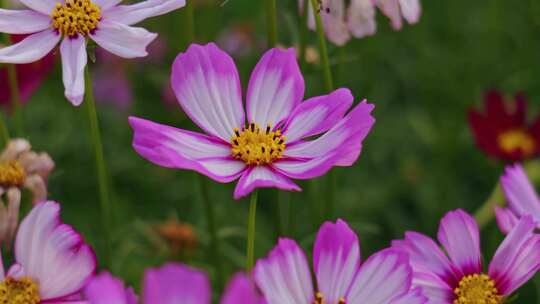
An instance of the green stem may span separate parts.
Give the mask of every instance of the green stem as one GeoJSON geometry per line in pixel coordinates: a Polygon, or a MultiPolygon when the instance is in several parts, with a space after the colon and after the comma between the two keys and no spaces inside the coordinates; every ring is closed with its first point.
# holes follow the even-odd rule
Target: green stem
{"type": "Polygon", "coordinates": [[[10,136],[8,130],[6,126],[4,114],[0,112],[0,138],[1,142],[0,143],[1,147],[5,147],[7,144],[9,140],[10,136]]]}
{"type": "Polygon", "coordinates": [[[307,38],[308,28],[308,17],[309,1],[311,0],[305,0],[303,3],[303,8],[300,19],[299,42],[299,52],[300,52],[299,56],[300,66],[305,69],[306,59],[307,38]]]}
{"type": "Polygon", "coordinates": [[[316,29],[318,36],[319,44],[319,48],[323,70],[325,85],[327,92],[331,92],[334,88],[332,74],[329,59],[328,52],[324,30],[320,14],[318,10],[318,4],[317,0],[311,0],[312,7],[315,18],[316,25],[316,29]]]}
{"type": "Polygon", "coordinates": [[[224,278],[223,265],[220,259],[221,256],[220,251],[220,241],[217,233],[217,229],[216,225],[214,205],[211,200],[209,194],[208,180],[203,176],[199,174],[199,180],[201,191],[201,195],[203,202],[204,208],[206,212],[208,231],[210,235],[210,240],[211,254],[215,269],[216,269],[216,274],[217,284],[220,291],[224,286],[224,278]]]}
{"type": "Polygon", "coordinates": [[[277,11],[276,0],[266,0],[267,23],[267,32],[268,46],[271,47],[275,47],[277,43],[278,40],[277,35],[277,11]]]}
{"type": "Polygon", "coordinates": [[[93,91],[93,88],[88,66],[85,67],[85,105],[87,110],[90,128],[90,133],[94,149],[96,166],[97,178],[99,189],[100,204],[104,231],[105,251],[108,259],[110,256],[110,248],[111,216],[112,216],[111,209],[108,175],[104,156],[100,130],[93,91]]]}
{"type": "Polygon", "coordinates": [[[246,269],[248,273],[252,270],[255,261],[254,258],[255,241],[256,221],[256,214],[258,194],[258,190],[254,190],[251,196],[250,202],[248,222],[247,247],[247,260],[246,269]]]}
{"type": "Polygon", "coordinates": [[[16,66],[14,64],[10,64],[7,66],[8,72],[8,79],[10,92],[12,109],[15,122],[16,132],[17,132],[17,136],[21,137],[24,135],[24,131],[23,116],[21,104],[20,92],[18,83],[16,66]]]}

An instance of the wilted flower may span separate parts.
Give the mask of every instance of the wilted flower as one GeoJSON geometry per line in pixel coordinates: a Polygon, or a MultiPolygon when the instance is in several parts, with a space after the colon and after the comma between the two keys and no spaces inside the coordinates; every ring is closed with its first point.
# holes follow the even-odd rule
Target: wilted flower
{"type": "Polygon", "coordinates": [[[83,99],[84,91],[84,70],[87,63],[87,55],[86,46],[88,37],[108,51],[123,58],[143,57],[147,55],[146,46],[158,36],[142,28],[130,26],[147,18],[163,14],[185,6],[185,0],[150,0],[131,5],[119,5],[120,1],[116,0],[45,0],[20,0],[30,10],[0,10],[0,32],[11,34],[31,34],[20,42],[8,47],[0,49],[0,63],[10,63],[21,64],[34,62],[44,57],[62,40],[60,47],[60,51],[62,59],[63,79],[66,97],[75,105],[80,105],[83,99]]]}
{"type": "Polygon", "coordinates": [[[485,153],[490,156],[507,161],[521,161],[532,158],[540,154],[540,114],[533,123],[528,123],[526,118],[527,100],[523,94],[517,94],[513,101],[505,101],[499,92],[495,91],[490,91],[485,94],[484,100],[485,108],[485,114],[473,109],[469,110],[469,124],[478,147],[485,153]]]}
{"type": "MultiPolygon", "coordinates": [[[[174,304],[179,303],[202,304],[210,304],[212,298],[208,276],[203,272],[181,264],[171,263],[157,269],[149,269],[145,272],[142,295],[142,304],[174,304]]],[[[113,277],[108,273],[104,272],[94,278],[87,286],[84,292],[85,298],[92,304],[136,304],[138,299],[131,288],[126,288],[121,280],[113,277]]],[[[245,274],[239,273],[233,277],[221,300],[221,304],[236,304],[240,303],[253,304],[262,303],[254,285],[245,274]]]]}
{"type": "Polygon", "coordinates": [[[357,236],[344,221],[339,220],[335,223],[327,222],[322,225],[318,233],[313,252],[313,265],[318,288],[315,293],[311,274],[306,257],[295,241],[288,239],[280,239],[278,244],[266,258],[258,261],[254,271],[255,280],[269,304],[295,303],[309,304],[338,303],[401,304],[419,304],[426,303],[427,299],[422,295],[420,289],[411,290],[411,284],[412,272],[407,255],[399,251],[387,249],[373,255],[361,264],[360,255],[360,247],[357,236]]]}
{"type": "MultiPolygon", "coordinates": [[[[359,38],[375,35],[377,29],[376,18],[376,6],[391,20],[392,27],[396,30],[401,30],[403,18],[410,24],[414,24],[418,22],[421,14],[420,0],[351,0],[347,9],[345,0],[319,0],[319,10],[327,38],[333,43],[339,46],[346,44],[352,36],[359,38]]],[[[311,0],[308,0],[308,27],[314,31],[316,28],[315,20],[311,4],[311,0]]],[[[300,10],[304,9],[304,0],[299,0],[300,10]]]]}
{"type": "Polygon", "coordinates": [[[302,190],[291,179],[311,179],[322,175],[335,166],[350,166],[356,161],[361,151],[363,139],[367,136],[375,120],[370,114],[374,106],[363,101],[347,113],[353,102],[353,97],[348,89],[339,89],[328,95],[318,97],[302,102],[304,91],[304,81],[297,63],[294,50],[272,49],[266,53],[257,65],[251,77],[247,94],[246,112],[244,112],[239,76],[233,60],[213,43],[204,46],[192,45],[186,52],[179,55],[174,62],[171,80],[173,89],[181,106],[188,116],[209,135],[177,129],[130,116],[130,123],[134,131],[133,148],[145,158],[163,167],[195,170],[219,182],[230,182],[240,178],[234,194],[236,200],[247,195],[256,188],[271,187],[296,191],[302,190]],[[313,140],[308,139],[321,134],[323,135],[313,140]]]}
{"type": "Polygon", "coordinates": [[[526,173],[521,165],[517,164],[512,166],[507,166],[505,174],[501,178],[501,184],[508,204],[508,208],[502,208],[496,207],[496,217],[498,225],[502,232],[506,234],[510,232],[512,228],[516,225],[519,219],[526,215],[531,215],[537,224],[537,229],[540,229],[540,201],[534,188],[527,177],[526,173]]]}
{"type": "MultiPolygon", "coordinates": [[[[21,102],[25,103],[39,87],[41,84],[52,71],[54,67],[55,59],[55,55],[51,53],[40,60],[29,64],[24,64],[16,65],[17,81],[21,102]]],[[[0,104],[7,106],[11,106],[12,97],[8,79],[8,71],[7,67],[2,67],[0,70],[0,104]]],[[[12,35],[11,38],[13,42],[17,42],[23,39],[24,36],[20,35],[12,35]]]]}
{"type": "Polygon", "coordinates": [[[62,223],[60,219],[60,206],[53,202],[43,202],[36,205],[22,222],[17,234],[15,244],[15,261],[6,274],[2,263],[0,263],[0,303],[21,304],[56,303],[61,303],[80,291],[92,276],[96,266],[96,260],[93,251],[83,240],[81,236],[68,225],[62,223]]]}
{"type": "Polygon", "coordinates": [[[413,285],[421,288],[429,299],[429,303],[454,304],[487,303],[497,304],[502,303],[518,288],[527,282],[538,270],[540,266],[540,235],[534,234],[535,224],[530,216],[526,216],[521,219],[502,242],[491,261],[487,272],[483,271],[480,244],[479,228],[473,217],[461,210],[448,212],[441,221],[438,234],[438,240],[444,248],[444,252],[431,238],[419,233],[413,232],[406,232],[405,240],[393,241],[393,247],[409,254],[414,274],[413,285]]]}
{"type": "Polygon", "coordinates": [[[186,223],[181,223],[176,220],[168,220],[167,222],[157,225],[155,228],[157,232],[163,239],[167,241],[171,249],[172,254],[175,255],[179,254],[181,252],[186,252],[190,253],[193,252],[197,245],[197,237],[194,230],[192,226],[186,223]]]}

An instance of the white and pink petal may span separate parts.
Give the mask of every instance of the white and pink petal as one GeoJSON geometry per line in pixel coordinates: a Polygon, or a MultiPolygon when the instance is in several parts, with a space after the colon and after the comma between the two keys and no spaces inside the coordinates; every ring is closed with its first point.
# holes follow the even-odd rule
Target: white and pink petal
{"type": "Polygon", "coordinates": [[[368,36],[374,35],[376,33],[377,27],[375,16],[376,11],[375,6],[372,0],[352,0],[350,5],[348,9],[348,28],[353,36],[357,38],[362,38],[368,36]]]}
{"type": "Polygon", "coordinates": [[[536,220],[540,222],[540,200],[533,186],[529,180],[524,169],[521,165],[517,164],[512,166],[506,166],[505,173],[501,178],[501,184],[510,209],[514,211],[520,216],[531,214],[536,220]]]}
{"type": "Polygon", "coordinates": [[[495,210],[496,220],[499,228],[504,234],[508,234],[517,223],[519,219],[516,216],[509,208],[504,208],[496,207],[495,210]]]}
{"type": "Polygon", "coordinates": [[[10,34],[29,34],[39,32],[45,30],[51,25],[51,17],[32,10],[9,10],[0,8],[0,32],[10,34]]]}
{"type": "Polygon", "coordinates": [[[231,57],[220,49],[214,43],[203,45],[192,44],[186,52],[179,54],[175,60],[172,68],[171,85],[183,110],[196,124],[208,133],[220,138],[227,143],[231,140],[235,128],[241,128],[244,124],[245,117],[243,106],[239,75],[235,65],[231,57]]]}
{"type": "Polygon", "coordinates": [[[75,106],[79,106],[83,101],[85,89],[84,71],[87,64],[86,39],[80,35],[74,38],[67,37],[63,39],[60,48],[62,63],[62,76],[65,89],[65,97],[75,106]]]}
{"type": "Polygon", "coordinates": [[[301,188],[287,177],[269,166],[254,166],[248,168],[242,175],[237,184],[234,193],[234,198],[237,200],[248,195],[254,190],[258,188],[276,188],[288,191],[301,191],[301,188]]]}
{"type": "MultiPolygon", "coordinates": [[[[127,25],[132,25],[140,22],[148,18],[165,14],[181,8],[185,6],[187,0],[148,0],[130,5],[121,5],[115,6],[102,0],[100,0],[106,3],[108,7],[103,10],[103,19],[121,23],[127,25]]],[[[108,2],[115,2],[112,0],[108,0],[108,2]]]]}
{"type": "Polygon", "coordinates": [[[136,58],[148,56],[147,49],[148,46],[158,35],[150,32],[143,28],[137,27],[133,27],[117,22],[104,20],[100,22],[99,27],[94,32],[90,33],[90,37],[100,46],[110,52],[118,56],[125,58],[136,58]]]}
{"type": "Polygon", "coordinates": [[[45,15],[48,16],[51,14],[55,6],[58,1],[56,0],[20,0],[21,3],[30,9],[45,15]]]}
{"type": "Polygon", "coordinates": [[[48,29],[31,35],[19,42],[10,46],[6,47],[0,49],[0,63],[5,63],[22,64],[31,63],[39,60],[46,56],[58,43],[62,36],[52,29],[48,29]]]}

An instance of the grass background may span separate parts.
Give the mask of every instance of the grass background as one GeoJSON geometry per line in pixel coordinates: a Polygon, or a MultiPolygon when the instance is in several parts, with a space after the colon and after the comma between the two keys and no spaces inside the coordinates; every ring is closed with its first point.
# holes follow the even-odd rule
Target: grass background
{"type": "MultiPolygon", "coordinates": [[[[496,87],[508,94],[523,90],[530,99],[531,117],[537,113],[540,90],[538,83],[540,72],[540,2],[532,0],[512,1],[490,0],[478,1],[455,0],[451,1],[422,1],[423,13],[420,23],[395,33],[388,25],[388,20],[379,14],[377,35],[369,38],[351,41],[343,48],[329,47],[336,86],[351,88],[358,102],[364,98],[375,104],[376,125],[366,140],[360,160],[352,167],[334,170],[338,176],[334,215],[325,212],[324,202],[312,199],[326,193],[324,178],[302,184],[304,193],[285,194],[272,190],[261,190],[257,220],[256,257],[262,257],[271,249],[279,235],[293,237],[310,253],[316,231],[323,220],[343,218],[358,232],[364,257],[389,245],[392,239],[401,238],[406,230],[416,230],[435,237],[440,217],[450,210],[459,207],[473,213],[488,196],[502,171],[503,164],[486,158],[474,145],[466,120],[467,108],[480,105],[483,90],[496,87]],[[277,200],[289,201],[278,209],[277,200]]],[[[115,225],[111,232],[113,236],[111,271],[138,288],[143,270],[176,258],[207,270],[215,281],[215,270],[210,264],[205,214],[201,201],[197,173],[159,168],[139,157],[131,147],[132,132],[126,118],[133,115],[188,129],[197,130],[177,106],[166,105],[162,100],[162,86],[168,81],[171,62],[177,53],[185,49],[185,12],[180,11],[146,21],[144,26],[160,34],[168,44],[167,53],[162,62],[151,64],[133,61],[126,67],[134,90],[134,99],[129,109],[122,112],[103,102],[98,109],[103,137],[106,157],[113,180],[115,225]],[[199,241],[198,250],[188,258],[172,257],[151,226],[172,217],[191,224],[196,228],[199,241]]],[[[49,151],[58,166],[50,178],[50,198],[63,204],[63,219],[75,226],[96,249],[100,258],[105,258],[93,156],[88,133],[85,107],[74,108],[64,99],[59,63],[56,70],[25,108],[25,133],[37,150],[49,151]]],[[[263,52],[266,31],[264,1],[230,0],[222,6],[220,1],[199,1],[195,8],[196,40],[202,44],[216,39],[224,29],[240,24],[250,27],[258,45],[246,56],[236,58],[245,90],[252,69],[263,52]]],[[[243,268],[248,201],[232,201],[233,184],[224,185],[211,182],[209,193],[215,207],[222,246],[222,260],[228,275],[243,268]]],[[[279,42],[287,47],[298,43],[298,22],[296,0],[278,1],[279,42]]],[[[304,70],[307,97],[323,94],[324,90],[319,65],[309,65],[304,70]]],[[[493,222],[482,230],[482,245],[487,263],[503,237],[493,222]]],[[[540,303],[535,287],[532,281],[519,291],[519,303],[540,303]]],[[[308,33],[310,45],[316,46],[315,33],[308,33]]]]}

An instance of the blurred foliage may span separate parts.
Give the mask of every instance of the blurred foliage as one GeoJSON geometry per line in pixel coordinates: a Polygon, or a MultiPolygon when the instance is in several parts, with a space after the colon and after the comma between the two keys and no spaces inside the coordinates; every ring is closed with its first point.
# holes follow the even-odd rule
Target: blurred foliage
{"type": "MultiPolygon", "coordinates": [[[[440,217],[449,210],[459,207],[473,213],[488,196],[502,171],[503,164],[488,159],[475,148],[466,121],[468,107],[480,105],[482,92],[489,88],[498,88],[507,93],[523,91],[529,96],[533,114],[538,110],[540,65],[540,2],[533,0],[512,1],[486,0],[426,1],[422,3],[424,12],[419,25],[405,27],[400,33],[391,30],[386,19],[379,15],[378,32],[374,37],[352,41],[344,48],[329,47],[337,86],[352,88],[358,102],[365,98],[376,105],[375,115],[377,123],[365,142],[363,153],[354,167],[336,169],[338,181],[334,216],[324,213],[324,202],[314,199],[324,192],[325,178],[302,184],[304,193],[279,193],[275,190],[261,190],[257,223],[256,256],[264,256],[275,243],[278,235],[293,237],[310,253],[316,231],[323,220],[339,217],[348,221],[359,234],[364,257],[388,245],[393,238],[401,238],[406,230],[416,230],[435,237],[440,217]]],[[[132,132],[126,118],[133,115],[184,128],[197,130],[176,105],[162,102],[162,88],[169,80],[170,65],[176,54],[186,48],[184,13],[180,11],[147,22],[146,27],[160,34],[168,44],[166,57],[158,63],[130,61],[128,75],[135,89],[133,103],[127,112],[119,112],[109,105],[101,104],[99,110],[106,157],[113,180],[115,225],[113,233],[114,245],[111,271],[138,288],[144,268],[161,264],[172,257],[152,226],[172,218],[194,225],[199,240],[198,250],[183,261],[207,270],[214,277],[214,270],[209,261],[207,225],[195,172],[162,169],[140,158],[131,147],[132,132]]],[[[25,108],[26,135],[37,150],[48,150],[58,165],[50,179],[50,198],[63,204],[63,218],[80,230],[100,255],[102,246],[100,217],[93,156],[88,135],[86,114],[83,108],[74,108],[63,97],[60,66],[25,108]]],[[[241,24],[252,27],[255,41],[263,41],[263,47],[257,47],[247,56],[236,58],[245,90],[252,69],[264,50],[265,30],[263,1],[230,0],[222,5],[222,1],[200,1],[195,6],[196,40],[201,43],[214,41],[225,28],[241,24]]],[[[229,275],[244,266],[245,231],[248,208],[247,200],[235,202],[232,198],[233,184],[226,185],[211,183],[210,196],[215,206],[225,268],[229,275]]],[[[288,47],[297,44],[299,30],[296,1],[278,1],[280,43],[288,47]]],[[[323,93],[322,78],[317,65],[307,65],[304,70],[307,97],[323,93]]],[[[482,230],[484,255],[487,262],[503,237],[493,223],[482,230]]],[[[531,303],[537,298],[533,282],[520,291],[519,303],[531,303]]],[[[309,33],[310,44],[316,46],[315,33],[309,33]]]]}

